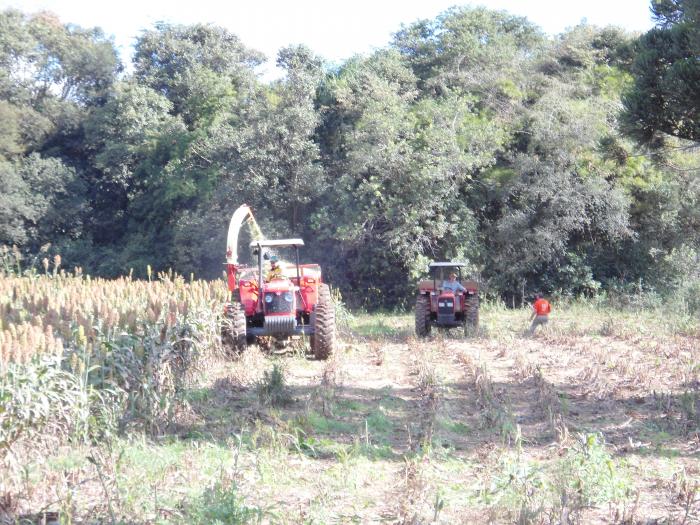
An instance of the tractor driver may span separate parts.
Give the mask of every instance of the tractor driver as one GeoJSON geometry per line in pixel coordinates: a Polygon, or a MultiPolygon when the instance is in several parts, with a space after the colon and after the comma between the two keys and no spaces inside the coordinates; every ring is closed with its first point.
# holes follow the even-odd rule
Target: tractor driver
{"type": "Polygon", "coordinates": [[[271,268],[267,275],[266,281],[269,282],[273,280],[282,278],[282,270],[278,263],[278,257],[273,254],[270,259],[271,268]]]}
{"type": "Polygon", "coordinates": [[[466,289],[460,282],[456,280],[457,276],[456,272],[451,272],[448,277],[448,280],[443,281],[442,286],[442,290],[450,290],[453,292],[461,291],[465,293],[466,289]]]}

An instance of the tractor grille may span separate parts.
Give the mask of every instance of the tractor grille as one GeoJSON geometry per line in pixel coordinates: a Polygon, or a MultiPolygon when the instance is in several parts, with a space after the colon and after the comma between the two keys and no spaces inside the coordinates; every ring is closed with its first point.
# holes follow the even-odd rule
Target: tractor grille
{"type": "Polygon", "coordinates": [[[441,315],[447,315],[445,314],[454,315],[454,298],[444,299],[440,298],[438,301],[438,314],[441,315]]]}
{"type": "Polygon", "coordinates": [[[292,316],[266,316],[264,322],[264,326],[266,334],[289,334],[293,333],[296,326],[296,319],[292,316]]]}
{"type": "Polygon", "coordinates": [[[443,325],[454,325],[455,323],[454,303],[455,299],[452,297],[448,298],[438,298],[438,305],[437,318],[438,324],[443,325]]]}
{"type": "Polygon", "coordinates": [[[265,313],[287,313],[291,312],[294,305],[293,295],[292,292],[267,292],[264,297],[265,305],[265,313]]]}

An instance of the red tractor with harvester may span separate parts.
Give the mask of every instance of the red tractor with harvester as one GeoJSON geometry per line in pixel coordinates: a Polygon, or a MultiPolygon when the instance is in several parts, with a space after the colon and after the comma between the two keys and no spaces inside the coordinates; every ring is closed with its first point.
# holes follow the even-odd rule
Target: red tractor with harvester
{"type": "Polygon", "coordinates": [[[478,283],[473,280],[462,280],[462,270],[467,264],[462,262],[431,262],[428,267],[431,279],[420,281],[418,285],[418,292],[415,311],[415,331],[418,336],[425,337],[430,333],[433,326],[449,328],[454,327],[463,327],[466,334],[472,333],[478,328],[479,318],[479,290],[478,283]]]}
{"type": "Polygon", "coordinates": [[[299,264],[299,248],[305,245],[302,239],[256,240],[249,243],[257,260],[257,267],[239,265],[237,258],[237,248],[238,232],[246,215],[251,214],[248,206],[242,206],[232,217],[228,241],[226,269],[230,299],[224,308],[224,322],[222,328],[222,342],[226,348],[236,353],[241,352],[258,337],[270,337],[278,341],[284,341],[301,336],[308,336],[312,352],[317,359],[326,359],[333,353],[335,342],[335,311],[328,285],[322,282],[321,267],[316,264],[299,264]],[[277,262],[276,252],[286,248],[293,248],[296,263],[277,262]],[[275,261],[276,272],[264,273],[266,263],[271,260],[275,261]]]}

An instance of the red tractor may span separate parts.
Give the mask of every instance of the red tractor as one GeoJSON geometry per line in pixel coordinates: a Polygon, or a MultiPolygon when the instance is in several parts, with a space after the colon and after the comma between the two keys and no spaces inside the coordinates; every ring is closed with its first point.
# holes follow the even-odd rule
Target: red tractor
{"type": "Polygon", "coordinates": [[[335,338],[335,312],[328,285],[322,282],[320,265],[314,264],[299,264],[299,247],[305,245],[302,239],[285,239],[281,240],[254,240],[250,245],[257,257],[257,268],[238,265],[230,247],[227,254],[227,265],[228,286],[231,293],[231,301],[225,305],[225,320],[222,330],[222,341],[226,347],[235,352],[243,351],[249,342],[254,342],[255,337],[268,336],[278,341],[285,341],[295,336],[309,335],[311,350],[317,359],[327,359],[334,350],[335,338]],[[280,268],[276,274],[264,276],[264,261],[277,258],[270,253],[286,247],[293,247],[296,264],[280,263],[280,268]]]}
{"type": "Polygon", "coordinates": [[[428,268],[432,279],[419,282],[415,313],[415,328],[417,336],[424,337],[429,334],[433,326],[450,328],[462,326],[467,334],[478,328],[479,318],[479,302],[478,283],[473,280],[462,280],[462,269],[467,264],[459,262],[432,262],[428,268]]]}

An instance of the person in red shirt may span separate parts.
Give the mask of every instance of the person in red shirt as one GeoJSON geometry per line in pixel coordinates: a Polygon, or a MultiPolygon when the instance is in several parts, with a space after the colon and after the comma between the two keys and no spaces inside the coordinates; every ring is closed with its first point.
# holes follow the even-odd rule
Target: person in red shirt
{"type": "Polygon", "coordinates": [[[551,311],[551,307],[549,302],[538,294],[536,294],[535,299],[536,299],[533,305],[533,311],[530,319],[532,322],[528,332],[530,336],[533,335],[537,326],[548,324],[548,317],[551,311]]]}

